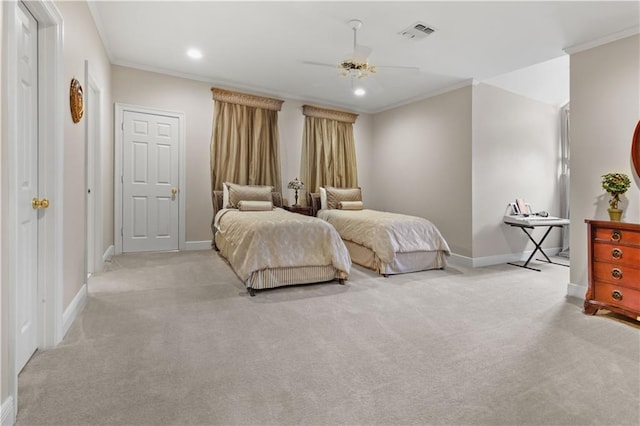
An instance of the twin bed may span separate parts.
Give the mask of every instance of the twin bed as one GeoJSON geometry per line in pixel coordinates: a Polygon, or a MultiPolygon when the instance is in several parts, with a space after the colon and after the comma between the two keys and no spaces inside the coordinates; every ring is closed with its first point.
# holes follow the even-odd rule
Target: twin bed
{"type": "Polygon", "coordinates": [[[215,246],[245,284],[250,294],[254,296],[254,290],[297,284],[312,283],[347,279],[352,261],[384,275],[443,268],[450,253],[448,245],[436,227],[424,218],[371,210],[363,208],[360,188],[325,188],[326,197],[322,194],[307,194],[307,200],[317,218],[289,212],[282,209],[281,194],[272,191],[271,187],[252,187],[225,183],[225,191],[214,191],[214,218],[213,229],[215,246]]]}

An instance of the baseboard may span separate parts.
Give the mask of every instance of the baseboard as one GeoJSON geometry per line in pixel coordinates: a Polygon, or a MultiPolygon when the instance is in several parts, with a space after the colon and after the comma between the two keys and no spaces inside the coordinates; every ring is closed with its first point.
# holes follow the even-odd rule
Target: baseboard
{"type": "Polygon", "coordinates": [[[570,297],[576,297],[574,298],[584,299],[588,287],[577,284],[575,284],[570,282],[567,286],[567,296],[570,297]]]}
{"type": "Polygon", "coordinates": [[[0,407],[0,426],[13,426],[15,423],[15,416],[14,405],[12,396],[9,396],[2,404],[0,407]]]}
{"type": "MultiPolygon", "coordinates": [[[[526,261],[533,252],[533,250],[529,250],[521,253],[514,253],[490,256],[473,258],[472,257],[473,267],[479,267],[503,264],[510,262],[526,261]]],[[[556,256],[561,250],[561,248],[545,248],[544,251],[548,256],[556,256]]],[[[543,257],[542,255],[538,253],[539,257],[543,257]]]]}
{"type": "Polygon", "coordinates": [[[63,325],[62,336],[64,337],[75,320],[79,314],[85,306],[87,301],[87,286],[88,285],[84,284],[73,299],[69,305],[65,310],[63,314],[63,325]]]}
{"type": "Polygon", "coordinates": [[[469,257],[460,255],[455,253],[451,253],[450,258],[449,256],[448,262],[453,265],[465,267],[469,268],[473,268],[473,259],[469,257]]]}
{"type": "Polygon", "coordinates": [[[113,245],[109,246],[103,255],[103,262],[109,262],[115,253],[115,249],[113,245]]]}
{"type": "Polygon", "coordinates": [[[212,248],[212,244],[211,240],[207,240],[205,241],[189,241],[185,242],[185,245],[184,250],[209,250],[212,248]]]}

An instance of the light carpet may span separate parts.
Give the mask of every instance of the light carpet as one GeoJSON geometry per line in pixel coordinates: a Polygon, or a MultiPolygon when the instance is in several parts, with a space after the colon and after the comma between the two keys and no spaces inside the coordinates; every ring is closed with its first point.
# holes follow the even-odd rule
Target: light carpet
{"type": "Polygon", "coordinates": [[[640,425],[640,330],[637,323],[609,315],[585,316],[578,300],[565,299],[569,268],[539,263],[542,273],[504,265],[472,269],[454,266],[439,270],[384,277],[354,265],[345,287],[335,282],[261,291],[251,298],[228,265],[213,251],[141,254],[114,257],[107,271],[90,279],[88,303],[58,348],[38,351],[20,375],[18,425],[235,425],[408,424],[435,425],[640,425]]]}

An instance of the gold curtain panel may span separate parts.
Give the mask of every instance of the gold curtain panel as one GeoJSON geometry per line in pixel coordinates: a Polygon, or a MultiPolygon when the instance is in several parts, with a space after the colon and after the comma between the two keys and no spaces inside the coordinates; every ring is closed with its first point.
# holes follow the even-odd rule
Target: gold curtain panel
{"type": "Polygon", "coordinates": [[[334,120],[342,122],[350,123],[354,124],[358,116],[357,114],[347,112],[343,111],[335,110],[309,105],[303,105],[303,114],[308,117],[327,119],[334,120]]]}
{"type": "Polygon", "coordinates": [[[275,111],[280,111],[284,101],[276,99],[264,97],[213,87],[211,90],[213,94],[213,99],[217,101],[236,104],[251,107],[275,111]]]}

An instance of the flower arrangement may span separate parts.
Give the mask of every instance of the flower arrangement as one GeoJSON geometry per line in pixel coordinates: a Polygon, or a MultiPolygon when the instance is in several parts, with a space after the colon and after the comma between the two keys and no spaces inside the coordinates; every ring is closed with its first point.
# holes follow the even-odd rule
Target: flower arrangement
{"type": "Polygon", "coordinates": [[[630,187],[630,181],[629,177],[625,174],[621,173],[608,173],[602,176],[602,187],[605,191],[611,195],[611,200],[610,198],[609,204],[612,209],[618,209],[618,204],[620,200],[620,195],[624,194],[630,187]]]}

